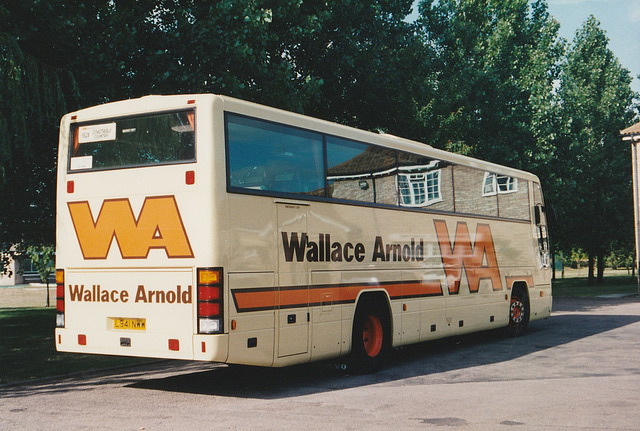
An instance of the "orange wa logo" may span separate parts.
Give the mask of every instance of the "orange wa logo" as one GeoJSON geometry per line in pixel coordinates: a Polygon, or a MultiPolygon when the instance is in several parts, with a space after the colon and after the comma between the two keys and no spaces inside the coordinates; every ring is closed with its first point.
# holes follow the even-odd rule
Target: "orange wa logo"
{"type": "Polygon", "coordinates": [[[146,197],[137,219],[128,198],[105,200],[95,220],[87,201],[73,202],[67,204],[84,259],[106,259],[114,238],[123,259],[141,259],[147,257],[151,249],[164,249],[168,258],[193,258],[193,252],[174,196],[146,197]]]}
{"type": "Polygon", "coordinates": [[[446,222],[442,220],[435,220],[434,223],[438,239],[439,246],[446,275],[449,293],[458,294],[463,271],[465,272],[469,285],[470,293],[478,293],[480,281],[484,279],[491,280],[493,290],[502,290],[502,284],[492,235],[489,224],[476,224],[475,243],[471,243],[468,227],[465,222],[457,222],[456,229],[453,245],[452,246],[446,222]]]}

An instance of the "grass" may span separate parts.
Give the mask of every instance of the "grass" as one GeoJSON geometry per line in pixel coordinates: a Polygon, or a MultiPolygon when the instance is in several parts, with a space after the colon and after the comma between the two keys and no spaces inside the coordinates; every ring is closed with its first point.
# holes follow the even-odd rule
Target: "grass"
{"type": "Polygon", "coordinates": [[[616,270],[606,269],[604,273],[604,283],[589,285],[585,271],[568,270],[565,274],[566,278],[562,279],[559,273],[555,274],[558,278],[552,282],[553,290],[553,296],[558,297],[594,297],[608,295],[621,294],[632,295],[638,293],[638,288],[637,279],[633,278],[625,270],[616,270]]]}
{"type": "Polygon", "coordinates": [[[147,359],[112,356],[62,353],[56,351],[54,340],[55,317],[56,311],[51,308],[18,308],[14,309],[0,309],[0,384],[5,384],[33,379],[66,374],[141,363],[152,361],[147,359]]]}

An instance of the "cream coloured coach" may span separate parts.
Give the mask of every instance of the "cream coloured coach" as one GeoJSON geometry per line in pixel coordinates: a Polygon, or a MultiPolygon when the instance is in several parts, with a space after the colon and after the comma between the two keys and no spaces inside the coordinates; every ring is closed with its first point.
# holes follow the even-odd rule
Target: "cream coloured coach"
{"type": "Polygon", "coordinates": [[[153,96],[102,105],[66,114],[61,121],[58,172],[57,225],[57,350],[73,352],[187,359],[267,366],[282,366],[348,355],[355,367],[366,372],[378,368],[391,347],[502,326],[519,333],[533,320],[549,317],[552,305],[546,215],[540,183],[532,174],[438,150],[426,145],[383,134],[376,134],[223,96],[189,95],[181,96],[153,96]]]}

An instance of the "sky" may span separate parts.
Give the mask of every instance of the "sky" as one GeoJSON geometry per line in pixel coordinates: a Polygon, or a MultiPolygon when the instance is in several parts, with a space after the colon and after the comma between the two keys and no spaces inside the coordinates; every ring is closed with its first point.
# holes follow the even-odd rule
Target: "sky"
{"type": "MultiPolygon", "coordinates": [[[[560,36],[571,42],[574,38],[576,31],[580,28],[590,15],[594,15],[600,23],[600,28],[605,31],[609,39],[609,48],[616,55],[622,66],[630,71],[633,78],[632,88],[635,92],[640,93],[640,47],[640,0],[547,0],[549,12],[560,24],[560,36]]],[[[408,21],[417,18],[417,6],[420,0],[415,0],[413,8],[413,12],[408,21]]]]}
{"type": "Polygon", "coordinates": [[[600,28],[605,31],[609,39],[609,48],[616,56],[624,68],[629,70],[633,78],[632,87],[634,91],[640,93],[640,54],[640,0],[547,0],[550,14],[560,23],[560,36],[571,42],[576,32],[588,18],[592,14],[600,23],[600,28]]]}

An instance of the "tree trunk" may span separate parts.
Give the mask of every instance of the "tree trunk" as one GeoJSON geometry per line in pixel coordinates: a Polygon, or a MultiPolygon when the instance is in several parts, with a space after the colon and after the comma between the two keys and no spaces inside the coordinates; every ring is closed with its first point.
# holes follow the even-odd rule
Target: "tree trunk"
{"type": "Polygon", "coordinates": [[[597,256],[597,283],[599,284],[603,284],[604,282],[605,259],[605,257],[604,252],[599,252],[597,256]]]}
{"type": "Polygon", "coordinates": [[[595,257],[593,253],[589,252],[588,257],[588,285],[593,285],[595,282],[594,270],[595,262],[595,257]]]}

